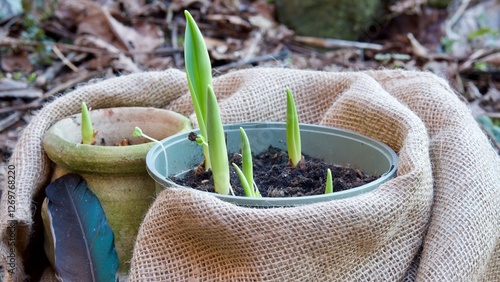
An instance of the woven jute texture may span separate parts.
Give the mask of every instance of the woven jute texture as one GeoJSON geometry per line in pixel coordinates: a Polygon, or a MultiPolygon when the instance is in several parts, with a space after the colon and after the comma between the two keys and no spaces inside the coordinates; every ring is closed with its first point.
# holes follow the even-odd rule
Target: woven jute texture
{"type": "MultiPolygon", "coordinates": [[[[351,130],[377,139],[391,146],[399,155],[398,176],[375,191],[352,198],[291,208],[256,209],[239,207],[196,192],[170,188],[160,193],[144,219],[135,245],[130,274],[131,281],[440,281],[499,281],[500,274],[500,160],[465,106],[444,80],[428,73],[399,71],[380,71],[339,73],[259,68],[232,72],[214,79],[214,87],[219,99],[223,121],[227,123],[246,121],[284,121],[286,106],[285,87],[293,91],[301,122],[333,126],[351,130]]],[[[184,73],[176,70],[129,75],[88,85],[57,99],[42,109],[23,132],[10,163],[16,166],[16,211],[13,219],[9,217],[7,197],[1,197],[2,238],[1,247],[4,269],[9,269],[10,239],[9,219],[17,221],[15,252],[18,263],[29,241],[33,222],[31,203],[33,197],[42,191],[50,175],[50,163],[42,149],[41,142],[44,132],[57,120],[79,111],[81,100],[94,108],[117,106],[150,106],[175,110],[194,118],[184,73]]],[[[7,279],[20,280],[24,278],[23,264],[19,263],[16,275],[5,274],[7,279]]]]}

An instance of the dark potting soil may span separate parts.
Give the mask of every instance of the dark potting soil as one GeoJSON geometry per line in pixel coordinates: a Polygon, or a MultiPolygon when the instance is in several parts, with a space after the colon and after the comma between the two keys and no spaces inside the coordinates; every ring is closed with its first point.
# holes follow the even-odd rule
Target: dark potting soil
{"type": "MultiPolygon", "coordinates": [[[[330,168],[332,175],[334,192],[346,190],[360,186],[375,180],[380,177],[368,175],[355,168],[340,166],[327,163],[320,159],[304,156],[304,159],[294,168],[288,164],[288,155],[286,151],[273,147],[269,147],[268,149],[253,157],[254,175],[254,180],[263,198],[264,197],[297,197],[324,194],[326,179],[327,169],[330,168]]],[[[206,171],[193,169],[186,174],[183,178],[169,177],[175,182],[181,185],[195,188],[199,190],[215,193],[211,171],[206,171]]],[[[230,164],[230,182],[236,196],[244,196],[244,192],[236,172],[230,164]]],[[[235,163],[241,168],[241,154],[229,154],[229,163],[235,163]]]]}

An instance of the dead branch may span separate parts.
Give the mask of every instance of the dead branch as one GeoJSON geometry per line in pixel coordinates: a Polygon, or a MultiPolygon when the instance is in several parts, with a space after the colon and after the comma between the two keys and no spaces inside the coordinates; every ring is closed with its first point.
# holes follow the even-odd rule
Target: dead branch
{"type": "Polygon", "coordinates": [[[0,114],[8,113],[19,110],[26,110],[38,108],[42,106],[43,98],[39,98],[27,104],[17,105],[5,108],[0,109],[0,114]]]}
{"type": "Polygon", "coordinates": [[[383,45],[378,44],[358,42],[336,39],[323,38],[313,37],[297,36],[293,39],[297,42],[314,46],[318,47],[329,48],[356,48],[360,49],[379,50],[383,50],[383,45]]]}
{"type": "Polygon", "coordinates": [[[54,53],[60,58],[62,62],[72,70],[75,72],[77,72],[79,71],[78,67],[77,67],[67,59],[64,55],[59,49],[56,44],[55,46],[54,44],[53,49],[54,53]]]}
{"type": "Polygon", "coordinates": [[[247,60],[243,60],[236,62],[224,65],[214,68],[214,70],[220,72],[224,72],[229,70],[233,68],[238,68],[245,65],[249,65],[254,64],[260,62],[272,60],[281,60],[287,57],[290,53],[291,52],[287,49],[277,53],[272,54],[268,54],[251,58],[247,60]]]}
{"type": "Polygon", "coordinates": [[[7,117],[2,119],[0,122],[0,132],[9,127],[15,123],[19,120],[22,114],[19,112],[14,112],[7,117]]]}
{"type": "Polygon", "coordinates": [[[122,54],[127,55],[147,54],[166,55],[178,54],[183,52],[183,49],[173,48],[158,48],[154,50],[150,51],[119,51],[111,52],[97,48],[88,47],[76,45],[72,45],[63,43],[45,42],[34,41],[26,40],[20,40],[15,38],[9,37],[4,38],[0,38],[0,46],[4,46],[13,48],[26,46],[26,47],[49,46],[56,46],[60,49],[75,51],[85,53],[89,53],[99,55],[105,54],[112,55],[118,55],[122,54]]]}
{"type": "Polygon", "coordinates": [[[90,72],[86,71],[82,71],[80,75],[77,77],[73,79],[69,80],[64,83],[58,85],[47,92],[43,94],[43,98],[45,99],[53,95],[63,91],[75,85],[84,81],[86,81],[94,77],[98,76],[103,72],[101,71],[96,71],[90,72]]]}

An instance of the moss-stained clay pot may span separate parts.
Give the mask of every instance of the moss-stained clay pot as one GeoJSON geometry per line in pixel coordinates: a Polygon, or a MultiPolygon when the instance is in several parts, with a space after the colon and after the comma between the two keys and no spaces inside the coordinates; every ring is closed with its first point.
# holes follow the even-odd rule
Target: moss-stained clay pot
{"type": "Polygon", "coordinates": [[[115,245],[120,261],[119,273],[123,273],[128,271],[134,245],[139,226],[147,210],[155,197],[155,183],[149,176],[146,170],[146,154],[155,144],[141,137],[131,137],[136,126],[140,127],[144,133],[158,140],[162,139],[180,132],[189,131],[192,127],[189,119],[175,112],[153,108],[133,107],[127,108],[112,108],[95,110],[90,112],[94,130],[98,131],[96,138],[96,145],[81,145],[81,133],[80,129],[81,115],[77,114],[59,121],[52,126],[45,134],[43,144],[44,149],[48,156],[56,165],[52,177],[52,181],[69,172],[80,174],[86,180],[90,189],[96,194],[102,205],[109,223],[115,234],[115,245]],[[124,139],[128,139],[131,145],[125,146],[116,146],[124,139]]]}

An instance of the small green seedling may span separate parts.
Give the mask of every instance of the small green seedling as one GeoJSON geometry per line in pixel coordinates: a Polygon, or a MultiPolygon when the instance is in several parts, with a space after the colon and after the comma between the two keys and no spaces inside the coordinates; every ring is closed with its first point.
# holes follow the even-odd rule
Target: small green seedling
{"type": "Polygon", "coordinates": [[[162,149],[164,155],[166,171],[165,173],[165,177],[169,176],[168,175],[167,167],[167,156],[166,149],[161,142],[143,133],[141,129],[140,128],[136,126],[134,131],[132,135],[136,137],[142,137],[154,142],[160,145],[162,149]]]}
{"type": "Polygon", "coordinates": [[[333,183],[331,171],[330,169],[327,169],[327,176],[326,181],[325,194],[333,193],[333,183]]]}
{"type": "Polygon", "coordinates": [[[195,141],[198,145],[205,146],[208,148],[208,144],[205,139],[202,135],[196,135],[195,141]]]}
{"type": "MultiPolygon", "coordinates": [[[[189,88],[201,135],[208,139],[206,126],[207,116],[207,104],[208,86],[212,86],[212,73],[211,64],[207,48],[200,30],[189,12],[185,10],[186,23],[184,49],[185,66],[189,88]]],[[[206,170],[211,169],[211,159],[209,155],[209,149],[207,146],[203,146],[204,160],[204,166],[206,170]]]]}
{"type": "Polygon", "coordinates": [[[261,197],[260,193],[254,181],[253,174],[253,166],[251,150],[248,138],[244,129],[240,126],[240,132],[242,143],[242,167],[243,171],[234,163],[232,164],[238,175],[246,196],[251,197],[257,198],[261,197]]]}
{"type": "Polygon", "coordinates": [[[289,163],[293,166],[291,167],[296,167],[298,163],[302,160],[301,147],[301,140],[300,135],[299,122],[297,113],[296,108],[293,97],[292,92],[287,87],[286,91],[287,95],[287,103],[286,126],[286,136],[287,146],[289,158],[289,163]]]}
{"type": "Polygon", "coordinates": [[[87,144],[91,145],[95,144],[95,133],[93,129],[92,123],[88,109],[85,102],[82,102],[81,109],[81,126],[82,144],[87,144]]]}
{"type": "Polygon", "coordinates": [[[220,194],[228,195],[231,189],[227,151],[224,132],[216,97],[211,86],[208,86],[208,94],[207,107],[208,113],[206,121],[207,136],[210,159],[215,191],[220,194]]]}

